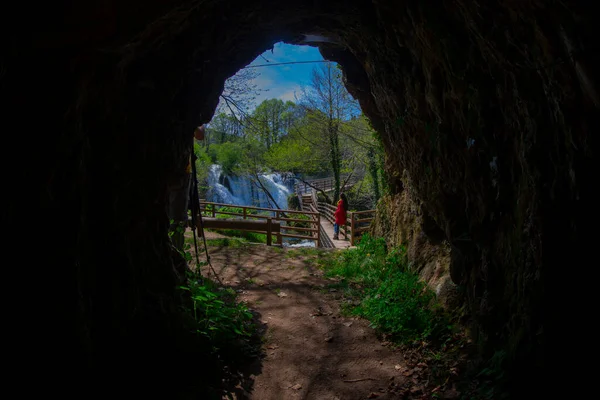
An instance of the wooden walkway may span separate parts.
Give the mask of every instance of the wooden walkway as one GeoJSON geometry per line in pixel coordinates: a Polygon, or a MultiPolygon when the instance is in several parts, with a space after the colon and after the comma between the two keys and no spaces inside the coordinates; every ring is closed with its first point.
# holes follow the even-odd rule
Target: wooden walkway
{"type": "MultiPolygon", "coordinates": [[[[347,217],[345,226],[340,227],[339,240],[333,239],[334,233],[334,213],[337,208],[333,205],[318,201],[316,189],[330,191],[334,184],[332,177],[296,185],[296,194],[301,206],[301,210],[285,210],[209,202],[200,199],[200,209],[203,215],[204,228],[213,229],[232,229],[266,234],[268,246],[275,244],[281,246],[285,237],[313,241],[316,247],[348,249],[353,247],[362,233],[368,231],[370,224],[374,218],[375,210],[355,211],[349,211],[347,217]]],[[[345,185],[351,186],[352,182],[345,185]]]]}
{"type": "Polygon", "coordinates": [[[325,246],[327,247],[340,248],[345,249],[350,248],[356,246],[351,246],[350,239],[344,239],[343,231],[342,233],[341,231],[339,236],[340,240],[333,239],[334,233],[334,228],[332,223],[327,220],[324,217],[321,221],[321,226],[324,232],[327,237],[327,239],[322,240],[323,246],[324,248],[327,241],[330,246],[325,246]]]}

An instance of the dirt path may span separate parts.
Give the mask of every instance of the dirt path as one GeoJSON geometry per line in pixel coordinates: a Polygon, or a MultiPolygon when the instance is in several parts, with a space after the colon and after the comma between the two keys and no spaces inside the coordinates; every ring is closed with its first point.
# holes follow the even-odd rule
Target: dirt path
{"type": "Polygon", "coordinates": [[[223,281],[237,289],[242,300],[247,301],[252,309],[258,312],[266,329],[264,346],[265,356],[261,363],[260,372],[255,371],[253,387],[247,395],[252,400],[270,400],[301,399],[330,400],[365,399],[369,398],[388,399],[398,398],[387,390],[390,384],[403,382],[404,361],[401,353],[382,344],[366,321],[341,316],[339,293],[327,287],[331,282],[323,278],[315,262],[317,255],[299,255],[300,250],[284,249],[259,245],[250,245],[241,247],[211,247],[210,252],[213,266],[223,281]]]}

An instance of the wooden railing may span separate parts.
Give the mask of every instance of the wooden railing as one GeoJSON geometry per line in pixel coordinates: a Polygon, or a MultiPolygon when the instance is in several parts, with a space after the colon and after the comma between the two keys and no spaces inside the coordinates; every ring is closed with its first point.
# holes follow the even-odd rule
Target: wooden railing
{"type": "MultiPolygon", "coordinates": [[[[325,191],[331,190],[335,190],[335,179],[331,177],[330,178],[326,178],[307,181],[307,183],[301,182],[295,184],[294,187],[296,194],[300,196],[304,194],[308,194],[315,188],[325,191]]],[[[349,189],[352,185],[356,183],[357,179],[353,177],[346,182],[344,186],[341,190],[349,189]]],[[[348,176],[340,178],[341,183],[344,183],[348,176]]]]}
{"type": "Polygon", "coordinates": [[[350,236],[351,245],[354,246],[358,238],[362,236],[363,232],[368,231],[372,222],[375,217],[376,210],[367,210],[363,211],[350,212],[348,213],[350,226],[351,238],[350,236]]]}
{"type": "MultiPolygon", "coordinates": [[[[375,215],[376,210],[364,210],[366,211],[347,212],[346,223],[342,226],[340,226],[340,233],[343,234],[346,240],[350,237],[351,246],[354,246],[360,236],[366,231],[370,230],[370,225],[375,215]]],[[[315,211],[314,203],[317,205],[316,208],[321,214],[326,219],[333,224],[335,223],[335,218],[334,214],[337,208],[336,206],[322,202],[318,202],[315,191],[313,190],[311,197],[312,198],[311,211],[315,211]]]]}
{"type": "Polygon", "coordinates": [[[243,230],[251,232],[267,234],[267,244],[270,244],[270,237],[274,235],[278,244],[281,244],[283,237],[311,240],[315,241],[316,248],[321,246],[320,223],[320,215],[318,211],[304,211],[284,210],[209,202],[200,200],[200,209],[203,216],[215,219],[220,215],[232,216],[225,227],[218,224],[212,229],[228,229],[243,230]],[[256,225],[244,223],[248,220],[265,220],[267,223],[258,230],[256,225]],[[304,223],[308,226],[292,226],[286,225],[291,222],[300,223],[304,223]],[[235,208],[235,211],[228,210],[223,208],[235,208]],[[305,216],[305,218],[300,218],[300,216],[305,216]]]}

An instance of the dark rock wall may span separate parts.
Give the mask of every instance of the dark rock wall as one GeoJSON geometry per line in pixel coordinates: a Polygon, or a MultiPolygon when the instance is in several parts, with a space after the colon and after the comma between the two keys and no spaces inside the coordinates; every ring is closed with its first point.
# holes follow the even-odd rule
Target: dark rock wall
{"type": "Polygon", "coordinates": [[[49,228],[39,249],[55,269],[32,268],[31,274],[52,283],[42,293],[67,295],[64,305],[49,295],[59,312],[51,318],[65,347],[81,355],[71,361],[105,362],[125,348],[137,346],[142,331],[154,339],[167,337],[179,326],[174,288],[179,280],[168,244],[165,197],[168,180],[183,160],[194,126],[210,120],[225,80],[278,40],[294,42],[301,33],[320,33],[338,42],[342,47],[322,46],[321,53],[345,67],[347,84],[383,138],[394,187],[401,191],[400,173],[406,168],[412,178],[415,195],[451,245],[453,281],[464,286],[483,341],[491,349],[509,346],[513,355],[541,363],[543,340],[543,279],[570,255],[586,256],[586,230],[591,226],[594,132],[598,130],[598,56],[593,40],[598,30],[590,17],[592,4],[551,1],[312,1],[148,1],[130,0],[65,6],[61,3],[13,13],[0,71],[6,126],[16,126],[8,134],[7,149],[28,149],[17,169],[7,156],[2,162],[7,186],[26,189],[32,195],[3,197],[3,220],[15,229],[14,244],[22,245],[26,227],[19,221],[33,209],[44,216],[44,226],[49,228]]]}
{"type": "Polygon", "coordinates": [[[406,172],[402,175],[403,189],[399,193],[383,196],[377,205],[377,213],[371,227],[370,235],[384,238],[389,248],[403,246],[406,250],[407,257],[411,270],[419,275],[437,295],[438,300],[450,313],[457,314],[455,310],[463,305],[463,300],[458,286],[452,282],[450,275],[451,253],[449,243],[445,239],[445,234],[430,216],[424,213],[422,206],[415,198],[410,178],[406,172]]]}

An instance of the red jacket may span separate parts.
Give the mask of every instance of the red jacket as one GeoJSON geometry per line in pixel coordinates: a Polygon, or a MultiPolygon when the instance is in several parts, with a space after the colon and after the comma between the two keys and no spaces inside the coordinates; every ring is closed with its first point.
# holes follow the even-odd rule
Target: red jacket
{"type": "Polygon", "coordinates": [[[346,211],[343,206],[343,201],[340,199],[337,204],[337,208],[335,212],[334,211],[335,223],[339,225],[341,225],[339,226],[345,225],[347,217],[346,212],[346,211]]]}

